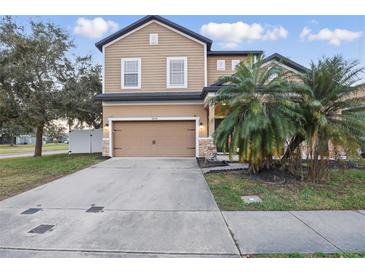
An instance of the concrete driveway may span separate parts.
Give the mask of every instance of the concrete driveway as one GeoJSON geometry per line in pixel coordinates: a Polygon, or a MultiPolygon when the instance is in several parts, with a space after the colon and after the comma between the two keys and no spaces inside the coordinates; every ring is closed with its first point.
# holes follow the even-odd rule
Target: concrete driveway
{"type": "Polygon", "coordinates": [[[29,191],[0,202],[0,257],[21,256],[42,256],[51,257],[96,256],[100,257],[123,256],[238,256],[239,252],[234,242],[195,159],[171,158],[114,158],[80,171],[29,191]],[[31,208],[42,209],[32,214],[22,214],[22,212],[31,208]],[[103,208],[98,212],[86,212],[92,206],[103,208]],[[46,225],[35,230],[48,230],[43,233],[28,233],[41,225],[46,225]]]}

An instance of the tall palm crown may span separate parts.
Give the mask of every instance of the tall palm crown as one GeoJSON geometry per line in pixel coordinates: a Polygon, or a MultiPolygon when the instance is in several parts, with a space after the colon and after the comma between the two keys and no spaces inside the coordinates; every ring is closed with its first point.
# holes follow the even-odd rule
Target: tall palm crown
{"type": "Polygon", "coordinates": [[[323,58],[316,63],[312,63],[308,72],[301,76],[301,82],[296,84],[293,88],[293,93],[296,93],[295,99],[302,114],[302,119],[297,121],[297,133],[291,138],[290,143],[284,156],[287,159],[290,155],[301,143],[305,141],[307,146],[307,155],[309,159],[309,163],[308,167],[309,175],[313,181],[320,181],[325,180],[329,177],[328,166],[328,160],[336,155],[337,152],[344,152],[348,155],[356,155],[360,147],[364,148],[365,128],[365,98],[357,96],[357,89],[355,85],[364,69],[358,67],[358,62],[347,62],[340,56],[336,56],[331,58],[323,58]]]}
{"type": "Polygon", "coordinates": [[[312,63],[310,70],[301,77],[302,83],[299,83],[294,89],[299,96],[299,105],[304,118],[298,124],[298,132],[296,136],[300,136],[299,139],[306,140],[309,144],[322,151],[322,156],[328,156],[329,150],[329,140],[334,147],[340,147],[348,153],[354,153],[359,146],[363,146],[365,134],[365,98],[357,96],[357,89],[355,85],[364,69],[358,67],[358,62],[347,62],[340,56],[336,56],[331,58],[324,58],[316,63],[312,63]]]}
{"type": "Polygon", "coordinates": [[[278,67],[263,67],[263,56],[256,60],[250,56],[247,61],[238,65],[234,75],[221,78],[222,82],[226,84],[219,89],[216,95],[210,103],[221,106],[226,116],[217,129],[214,136],[216,144],[221,147],[225,146],[231,156],[237,152],[241,162],[246,161],[250,162],[250,170],[255,173],[266,166],[270,165],[272,157],[280,155],[283,151],[285,139],[293,133],[295,128],[291,117],[296,117],[293,106],[294,103],[289,100],[289,93],[290,85],[286,78],[281,76],[282,72],[278,67]]]}

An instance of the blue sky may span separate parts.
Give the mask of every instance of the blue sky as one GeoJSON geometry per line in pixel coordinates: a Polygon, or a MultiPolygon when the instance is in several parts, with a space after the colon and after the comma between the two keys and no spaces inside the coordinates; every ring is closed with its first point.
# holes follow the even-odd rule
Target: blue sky
{"type": "MultiPolygon", "coordinates": [[[[277,52],[305,66],[309,65],[310,61],[325,56],[332,56],[336,54],[341,54],[349,60],[359,60],[364,67],[365,65],[365,16],[241,16],[163,16],[168,19],[206,36],[213,40],[213,50],[262,50],[268,55],[277,52]],[[301,39],[300,35],[306,27],[306,34],[301,39]]],[[[18,23],[25,24],[31,19],[53,22],[62,27],[70,34],[76,46],[73,51],[77,54],[82,55],[90,54],[94,57],[96,62],[101,63],[102,55],[93,44],[114,31],[120,29],[141,18],[143,16],[99,16],[15,16],[18,23]],[[93,21],[97,17],[103,18],[93,21]]]]}

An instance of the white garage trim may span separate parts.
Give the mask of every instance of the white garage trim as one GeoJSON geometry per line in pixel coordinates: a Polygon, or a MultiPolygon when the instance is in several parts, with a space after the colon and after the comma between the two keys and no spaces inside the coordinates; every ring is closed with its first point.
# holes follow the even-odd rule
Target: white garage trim
{"type": "Polygon", "coordinates": [[[111,106],[130,105],[175,105],[204,105],[204,102],[201,100],[194,102],[192,102],[187,100],[185,101],[176,101],[172,102],[160,101],[152,101],[154,102],[148,101],[142,101],[134,102],[122,101],[108,102],[104,102],[101,104],[105,107],[111,106]]]}
{"type": "Polygon", "coordinates": [[[195,119],[195,127],[196,125],[195,134],[195,156],[199,158],[199,137],[200,121],[200,117],[110,117],[112,118],[108,118],[109,132],[109,156],[113,158],[113,148],[112,150],[113,144],[112,134],[113,128],[113,122],[120,121],[194,121],[195,119]]]}

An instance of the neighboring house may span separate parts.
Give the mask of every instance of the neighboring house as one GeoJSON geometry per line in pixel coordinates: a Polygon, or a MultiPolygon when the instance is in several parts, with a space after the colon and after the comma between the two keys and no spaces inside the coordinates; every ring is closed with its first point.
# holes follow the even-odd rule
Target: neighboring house
{"type": "MultiPolygon", "coordinates": [[[[104,55],[103,75],[103,93],[96,98],[103,101],[103,155],[112,157],[119,156],[174,156],[203,157],[213,148],[212,141],[212,136],[217,125],[222,117],[215,113],[217,108],[208,105],[209,98],[215,95],[221,84],[218,80],[220,76],[233,74],[238,63],[245,60],[249,55],[257,56],[262,55],[263,51],[211,51],[212,42],[211,40],[159,16],[147,16],[95,44],[104,55]]],[[[274,54],[265,59],[265,65],[278,64],[294,76],[303,72],[306,68],[278,54],[274,54]]]]}
{"type": "Polygon", "coordinates": [[[358,91],[356,94],[356,97],[365,97],[365,83],[357,85],[357,87],[356,87],[358,91]]]}
{"type": "MultiPolygon", "coordinates": [[[[36,138],[34,134],[26,134],[24,135],[20,135],[16,136],[16,143],[17,145],[28,144],[33,144],[33,146],[36,142],[36,138]]],[[[50,137],[46,136],[43,136],[43,144],[55,142],[61,142],[64,140],[54,140],[50,137]]]]}
{"type": "Polygon", "coordinates": [[[18,135],[20,136],[16,136],[16,144],[35,144],[36,142],[36,137],[33,135],[18,135]]]}

